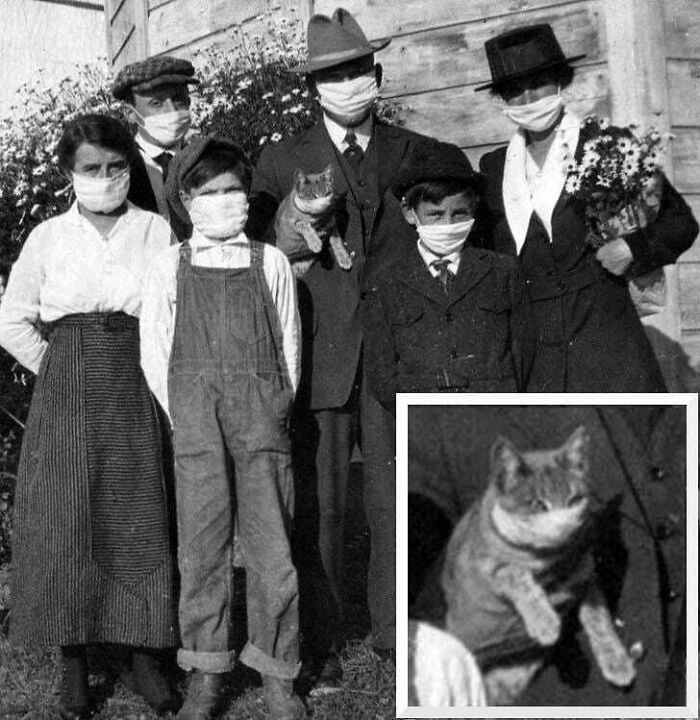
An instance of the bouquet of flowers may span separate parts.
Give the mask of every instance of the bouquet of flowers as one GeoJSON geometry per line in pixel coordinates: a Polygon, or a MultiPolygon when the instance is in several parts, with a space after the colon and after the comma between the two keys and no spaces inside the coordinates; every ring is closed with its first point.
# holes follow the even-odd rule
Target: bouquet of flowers
{"type": "Polygon", "coordinates": [[[593,116],[585,119],[584,128],[593,130],[595,135],[584,144],[581,159],[570,162],[565,188],[568,194],[577,199],[583,205],[589,230],[587,241],[596,248],[608,242],[644,227],[655,219],[660,205],[662,184],[660,170],[662,135],[654,130],[639,138],[632,132],[632,128],[622,128],[609,125],[606,120],[593,116]]]}
{"type": "MultiPolygon", "coordinates": [[[[653,130],[638,138],[631,129],[612,126],[604,119],[592,116],[585,120],[584,127],[593,131],[594,136],[584,143],[582,157],[569,163],[565,191],[583,205],[588,230],[587,241],[594,249],[607,243],[644,228],[656,219],[660,207],[663,184],[660,165],[663,137],[658,131],[653,130]]],[[[666,288],[663,267],[642,275],[628,272],[630,294],[641,317],[661,312],[665,304],[666,288]]]]}

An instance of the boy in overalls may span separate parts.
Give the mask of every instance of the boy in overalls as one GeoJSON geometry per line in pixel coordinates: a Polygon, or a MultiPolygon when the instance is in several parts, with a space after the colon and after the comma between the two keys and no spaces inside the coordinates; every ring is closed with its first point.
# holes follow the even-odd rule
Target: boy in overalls
{"type": "Polygon", "coordinates": [[[234,667],[231,620],[233,527],[235,514],[247,572],[248,641],[239,659],[262,674],[269,717],[290,720],[307,715],[291,684],[299,671],[297,578],[289,547],[293,494],[288,419],[299,376],[299,326],[295,282],[287,259],[274,247],[249,241],[243,232],[252,166],[238,146],[224,139],[205,137],[196,139],[173,159],[168,184],[169,196],[179,210],[189,215],[194,228],[191,238],[156,257],[147,281],[141,317],[142,365],[153,392],[171,419],[174,435],[181,590],[179,612],[182,642],[177,662],[191,674],[186,701],[177,717],[181,720],[208,720],[222,711],[223,674],[234,667]]]}

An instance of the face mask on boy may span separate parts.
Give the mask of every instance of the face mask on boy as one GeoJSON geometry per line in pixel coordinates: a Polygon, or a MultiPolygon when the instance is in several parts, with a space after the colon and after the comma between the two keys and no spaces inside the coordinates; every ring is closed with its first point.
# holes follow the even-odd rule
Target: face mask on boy
{"type": "Polygon", "coordinates": [[[557,94],[545,96],[534,102],[521,105],[508,105],[503,108],[504,115],[523,129],[533,132],[543,132],[551,127],[557,120],[565,103],[559,92],[557,94]]]}
{"type": "Polygon", "coordinates": [[[464,245],[474,223],[474,218],[457,223],[447,224],[420,224],[417,216],[414,212],[416,227],[420,240],[426,248],[435,254],[441,256],[447,255],[460,250],[464,245]]]}
{"type": "Polygon", "coordinates": [[[171,147],[182,140],[190,126],[191,122],[191,115],[189,109],[185,109],[143,117],[137,114],[141,121],[141,125],[151,138],[163,147],[171,147]]]}
{"type": "Polygon", "coordinates": [[[190,218],[193,225],[202,235],[211,239],[224,239],[237,236],[243,231],[248,217],[248,201],[245,193],[241,191],[196,196],[192,200],[189,211],[190,218]]]}
{"type": "Polygon", "coordinates": [[[100,213],[107,213],[121,206],[124,202],[127,196],[130,184],[130,172],[128,169],[112,177],[95,177],[73,173],[72,178],[73,188],[78,202],[89,211],[100,213]]]}
{"type": "Polygon", "coordinates": [[[319,94],[319,100],[322,107],[328,111],[341,117],[352,117],[362,114],[371,108],[378,96],[378,89],[375,72],[373,69],[371,72],[351,79],[335,82],[317,82],[316,86],[319,94]]]}

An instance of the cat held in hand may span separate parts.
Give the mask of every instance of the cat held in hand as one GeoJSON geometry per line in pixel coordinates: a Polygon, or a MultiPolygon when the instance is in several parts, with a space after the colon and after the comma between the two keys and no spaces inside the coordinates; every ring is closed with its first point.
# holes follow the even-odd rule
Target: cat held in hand
{"type": "Polygon", "coordinates": [[[305,274],[324,248],[327,240],[334,260],[343,270],[349,270],[352,265],[352,260],[343,241],[338,232],[335,217],[335,209],[338,197],[333,188],[333,167],[329,164],[322,173],[308,174],[299,169],[295,171],[294,185],[292,191],[284,198],[277,212],[274,225],[277,247],[287,255],[297,276],[305,274]]]}
{"type": "Polygon", "coordinates": [[[544,663],[548,650],[561,639],[562,627],[576,609],[597,663],[607,681],[622,688],[632,684],[636,673],[634,661],[619,638],[604,597],[596,581],[591,546],[595,525],[592,511],[589,472],[589,436],[580,426],[559,449],[521,452],[507,439],[498,438],[492,447],[490,476],[487,490],[458,523],[448,544],[442,580],[447,606],[446,629],[458,637],[474,655],[483,673],[489,705],[512,705],[544,663]]]}

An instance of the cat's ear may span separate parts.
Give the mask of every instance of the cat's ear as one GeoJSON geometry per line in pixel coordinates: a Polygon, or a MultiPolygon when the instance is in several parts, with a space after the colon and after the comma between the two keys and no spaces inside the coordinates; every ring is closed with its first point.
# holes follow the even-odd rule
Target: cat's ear
{"type": "Polygon", "coordinates": [[[492,446],[491,453],[491,474],[500,492],[507,493],[512,490],[520,484],[520,479],[523,473],[524,461],[521,454],[513,444],[505,438],[499,436],[492,446]]]}
{"type": "Polygon", "coordinates": [[[589,452],[590,438],[584,426],[579,426],[572,434],[562,447],[559,453],[560,461],[568,472],[572,472],[581,477],[587,476],[589,466],[589,452]]]}

